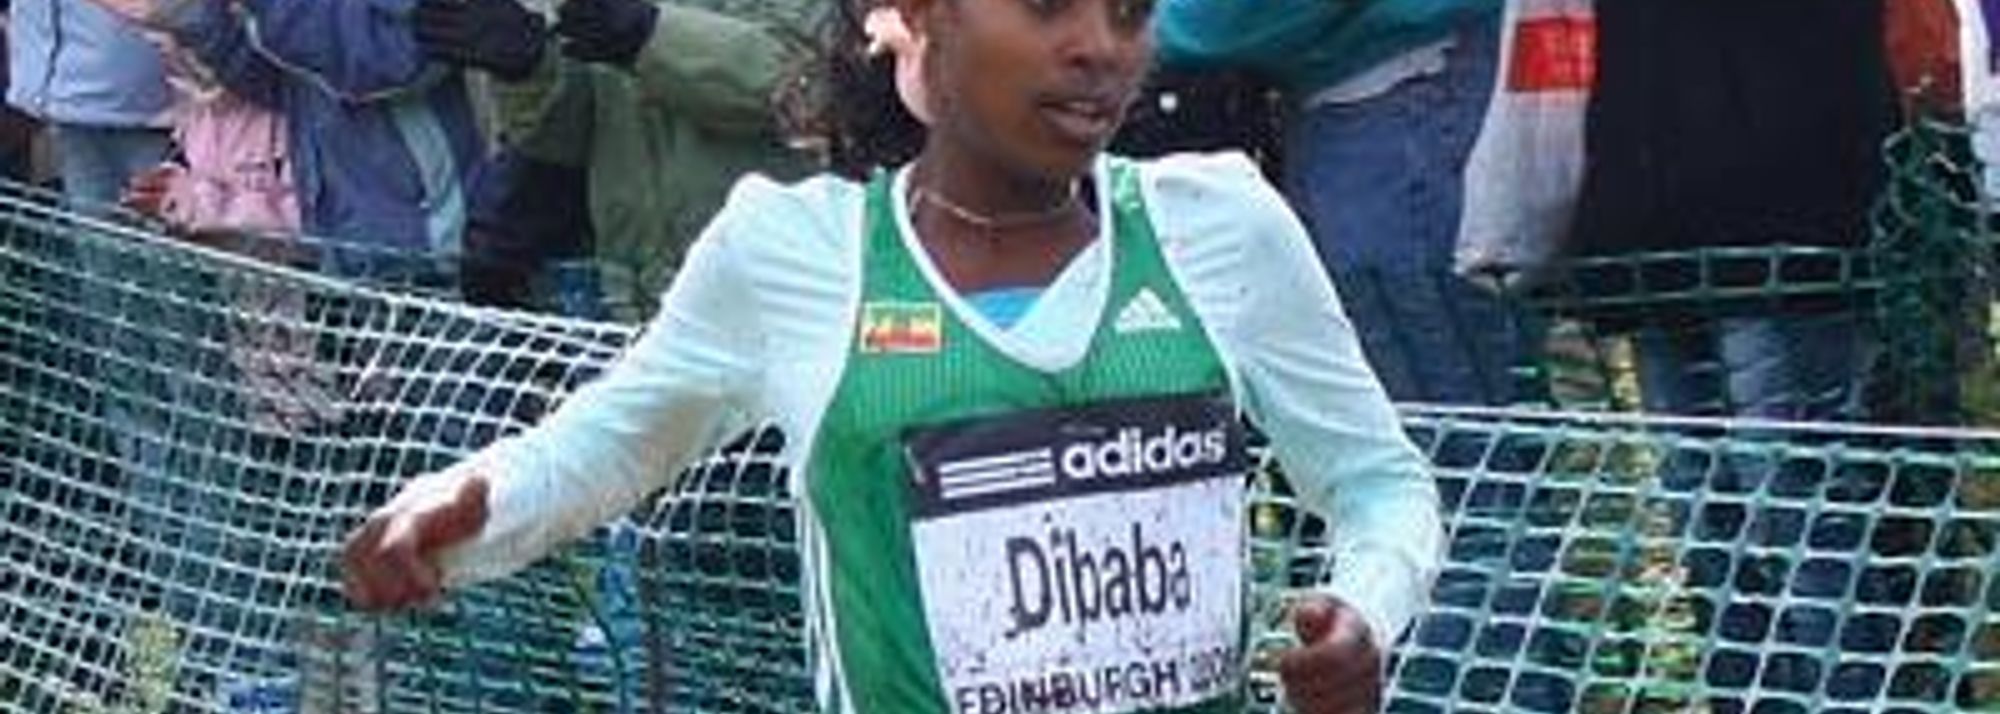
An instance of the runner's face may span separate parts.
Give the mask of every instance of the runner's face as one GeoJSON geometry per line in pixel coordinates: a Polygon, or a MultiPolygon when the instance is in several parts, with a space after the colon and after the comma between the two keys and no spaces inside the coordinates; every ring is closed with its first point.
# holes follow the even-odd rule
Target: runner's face
{"type": "Polygon", "coordinates": [[[1026,177],[1064,180],[1085,173],[1093,156],[1104,149],[1119,126],[1151,60],[1150,22],[1154,0],[933,0],[927,29],[934,31],[926,79],[937,101],[939,139],[957,142],[964,149],[997,162],[1026,177]]]}

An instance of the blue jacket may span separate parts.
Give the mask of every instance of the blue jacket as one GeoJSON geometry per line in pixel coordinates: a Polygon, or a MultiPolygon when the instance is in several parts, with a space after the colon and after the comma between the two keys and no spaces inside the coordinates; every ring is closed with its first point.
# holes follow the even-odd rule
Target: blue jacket
{"type": "Polygon", "coordinates": [[[226,87],[248,100],[281,112],[287,121],[304,232],[343,242],[410,251],[456,253],[465,218],[465,186],[484,149],[462,76],[427,64],[407,21],[414,0],[245,0],[239,13],[225,0],[187,0],[166,21],[178,40],[211,67],[226,87]]]}
{"type": "Polygon", "coordinates": [[[1499,12],[1501,0],[1163,0],[1156,13],[1155,35],[1162,64],[1179,69],[1248,69],[1274,81],[1295,96],[1307,96],[1407,51],[1450,37],[1463,23],[1499,12]]]}
{"type": "Polygon", "coordinates": [[[10,70],[7,102],[26,113],[55,123],[102,127],[164,127],[170,97],[157,49],[126,23],[89,0],[28,0],[12,4],[8,28],[10,70]]]}

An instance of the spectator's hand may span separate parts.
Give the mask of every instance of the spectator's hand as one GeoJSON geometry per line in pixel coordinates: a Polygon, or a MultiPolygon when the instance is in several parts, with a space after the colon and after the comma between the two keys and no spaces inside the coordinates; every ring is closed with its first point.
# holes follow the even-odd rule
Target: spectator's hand
{"type": "Polygon", "coordinates": [[[1278,671],[1288,705],[1299,714],[1372,714],[1380,709],[1384,680],[1382,656],[1373,643],[1366,624],[1357,611],[1334,598],[1316,595],[1293,606],[1292,617],[1301,645],[1280,655],[1278,671]]]}
{"type": "Polygon", "coordinates": [[[163,164],[139,173],[130,179],[124,189],[119,203],[126,208],[152,219],[161,220],[165,218],[166,204],[172,183],[182,174],[181,168],[173,164],[163,164]]]}
{"type": "Polygon", "coordinates": [[[530,76],[541,60],[547,38],[547,29],[543,19],[514,0],[419,0],[414,17],[416,38],[428,57],[441,62],[486,70],[504,81],[520,81],[530,76]]]}
{"type": "Polygon", "coordinates": [[[558,21],[553,30],[562,37],[562,53],[580,61],[601,63],[630,68],[654,33],[660,10],[649,0],[564,0],[558,10],[558,21]]]}
{"type": "Polygon", "coordinates": [[[526,309],[533,307],[533,282],[537,266],[521,260],[512,260],[493,247],[509,240],[495,232],[476,227],[468,226],[463,235],[464,253],[460,267],[463,298],[473,305],[526,309]]]}
{"type": "Polygon", "coordinates": [[[436,600],[442,592],[442,574],[435,560],[441,550],[479,534],[488,517],[488,486],[486,478],[476,473],[454,484],[427,484],[420,479],[375,512],[347,538],[342,557],[343,592],[354,605],[367,611],[415,607],[436,600]]]}

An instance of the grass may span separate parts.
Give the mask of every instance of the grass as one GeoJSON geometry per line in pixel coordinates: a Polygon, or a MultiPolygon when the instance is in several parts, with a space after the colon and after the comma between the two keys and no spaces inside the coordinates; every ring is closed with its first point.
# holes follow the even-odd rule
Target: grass
{"type": "Polygon", "coordinates": [[[95,692],[73,691],[62,693],[62,712],[69,714],[162,714],[170,709],[175,686],[179,679],[182,661],[180,634],[166,618],[155,613],[144,613],[132,619],[126,633],[124,650],[126,657],[122,667],[125,688],[107,700],[95,692]]]}

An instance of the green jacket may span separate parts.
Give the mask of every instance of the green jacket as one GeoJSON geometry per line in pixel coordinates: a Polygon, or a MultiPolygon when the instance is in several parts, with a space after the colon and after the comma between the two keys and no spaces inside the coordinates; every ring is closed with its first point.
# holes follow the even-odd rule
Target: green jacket
{"type": "Polygon", "coordinates": [[[545,63],[540,79],[507,90],[500,99],[503,131],[526,157],[587,170],[596,263],[615,318],[638,321],[648,316],[691,243],[722,204],[735,180],[752,171],[785,178],[804,175],[817,165],[810,155],[787,148],[779,130],[775,98],[811,59],[827,0],[663,0],[656,32],[630,71],[558,59],[545,63]],[[519,107],[538,104],[540,109],[523,122],[519,107]]]}
{"type": "Polygon", "coordinates": [[[1163,65],[1186,70],[1225,69],[1251,70],[1272,80],[1295,97],[1304,97],[1333,85],[1394,56],[1449,37],[1470,19],[1498,14],[1501,0],[1162,0],[1156,12],[1155,36],[1163,65]]]}

